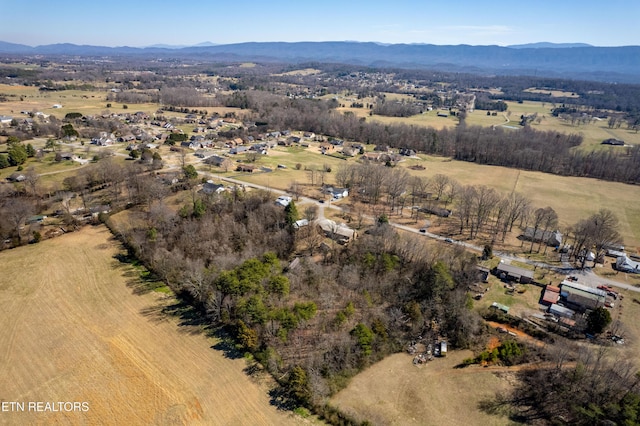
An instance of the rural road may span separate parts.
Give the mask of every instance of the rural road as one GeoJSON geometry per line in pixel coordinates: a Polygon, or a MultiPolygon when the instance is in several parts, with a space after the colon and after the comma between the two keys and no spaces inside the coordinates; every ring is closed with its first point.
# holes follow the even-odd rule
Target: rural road
{"type": "MultiPolygon", "coordinates": [[[[498,251],[493,253],[508,263],[515,261],[569,275],[579,276],[579,281],[584,284],[594,287],[601,285],[606,285],[640,293],[640,288],[628,284],[598,276],[594,272],[589,269],[584,270],[568,268],[561,268],[542,262],[533,261],[529,259],[512,255],[498,251]]],[[[271,187],[247,182],[229,177],[224,177],[214,173],[206,172],[200,172],[205,176],[238,185],[243,185],[252,188],[266,190],[281,195],[291,195],[288,191],[271,188],[271,187]]],[[[301,196],[296,201],[313,204],[318,207],[318,219],[325,219],[324,212],[325,208],[329,208],[344,211],[342,207],[335,205],[331,205],[330,201],[326,204],[317,199],[301,196]]],[[[404,231],[413,233],[444,242],[446,237],[428,232],[421,232],[417,229],[405,225],[389,222],[391,226],[404,231]]],[[[453,241],[453,244],[461,246],[469,250],[482,253],[483,248],[463,241],[453,241]]],[[[127,155],[122,153],[115,153],[120,156],[127,157],[127,155]]],[[[45,173],[50,174],[60,173],[61,171],[45,173]]],[[[176,168],[171,165],[167,168],[176,168]]]]}
{"type": "MultiPolygon", "coordinates": [[[[589,268],[583,270],[572,268],[561,268],[542,262],[535,261],[525,258],[498,251],[493,254],[499,257],[507,263],[514,261],[531,265],[540,268],[551,270],[562,274],[578,276],[581,284],[588,285],[595,288],[600,285],[607,285],[635,292],[640,293],[640,288],[628,284],[598,276],[589,268]]],[[[205,175],[223,181],[258,189],[267,190],[282,195],[290,195],[287,191],[276,189],[261,185],[252,183],[248,183],[237,179],[225,177],[211,173],[201,172],[205,175]]],[[[446,237],[432,233],[427,231],[423,232],[412,227],[391,222],[389,224],[398,229],[420,235],[440,241],[444,242],[446,237]]],[[[299,201],[315,204],[319,207],[318,216],[319,219],[324,219],[324,208],[330,208],[342,211],[345,210],[339,206],[322,203],[318,200],[312,198],[300,196],[299,201]]],[[[454,240],[452,244],[461,246],[469,250],[481,253],[484,248],[466,242],[454,240]]]]}

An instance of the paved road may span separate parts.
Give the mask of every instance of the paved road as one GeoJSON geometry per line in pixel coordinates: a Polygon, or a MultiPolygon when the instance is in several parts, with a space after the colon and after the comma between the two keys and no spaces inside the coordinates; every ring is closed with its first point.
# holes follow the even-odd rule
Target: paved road
{"type": "MultiPolygon", "coordinates": [[[[542,262],[536,261],[502,252],[497,251],[493,254],[498,256],[503,260],[509,263],[515,261],[541,268],[548,269],[563,274],[577,276],[579,283],[590,286],[595,288],[599,285],[607,285],[618,288],[640,293],[640,288],[634,286],[630,284],[623,283],[598,276],[589,268],[582,270],[569,267],[559,267],[542,262]]],[[[247,182],[232,178],[224,177],[211,173],[201,172],[206,175],[224,181],[253,188],[266,190],[283,195],[285,194],[290,195],[287,191],[280,190],[257,184],[247,182]]],[[[444,242],[447,237],[435,234],[427,231],[423,232],[415,228],[408,226],[390,222],[395,228],[444,242]]],[[[316,204],[319,208],[318,219],[324,219],[324,208],[330,208],[342,211],[345,210],[338,205],[327,203],[322,203],[318,200],[312,198],[300,196],[298,201],[316,204]]],[[[483,251],[483,247],[462,241],[454,241],[452,244],[461,246],[469,250],[480,253],[483,251]]]]}
{"type": "MultiPolygon", "coordinates": [[[[640,288],[634,286],[630,284],[623,283],[598,276],[592,270],[588,269],[582,270],[569,267],[565,268],[559,268],[555,266],[497,251],[493,253],[506,262],[516,261],[568,275],[579,276],[578,281],[583,284],[595,287],[599,285],[607,285],[640,293],[640,288]]],[[[199,172],[206,176],[222,181],[253,188],[265,190],[282,195],[290,195],[289,192],[229,177],[224,177],[214,173],[206,172],[199,172]]],[[[326,203],[316,199],[300,196],[296,201],[313,204],[318,207],[318,219],[325,219],[324,208],[330,208],[342,211],[345,210],[338,205],[332,205],[330,201],[326,203]]],[[[444,242],[446,237],[432,233],[427,231],[423,232],[417,229],[408,226],[390,222],[395,228],[444,242]]],[[[461,246],[469,250],[481,253],[484,248],[462,241],[454,241],[453,244],[461,246]]],[[[127,155],[122,153],[116,153],[116,155],[127,157],[127,155]]],[[[177,166],[167,167],[174,168],[177,166]]],[[[53,174],[58,172],[50,172],[53,174]]]]}

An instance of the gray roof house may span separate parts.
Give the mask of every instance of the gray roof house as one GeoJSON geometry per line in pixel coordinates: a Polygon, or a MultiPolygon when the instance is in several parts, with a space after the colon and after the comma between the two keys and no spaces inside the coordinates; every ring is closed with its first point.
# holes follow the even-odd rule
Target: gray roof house
{"type": "Polygon", "coordinates": [[[532,227],[527,227],[523,235],[522,236],[525,240],[539,242],[543,242],[549,246],[556,247],[562,245],[562,235],[559,231],[555,230],[551,231],[546,231],[542,229],[536,229],[532,227]]]}
{"type": "Polygon", "coordinates": [[[225,191],[224,185],[220,184],[216,184],[212,181],[209,180],[204,184],[202,189],[201,192],[207,194],[220,193],[225,191]]]}
{"type": "Polygon", "coordinates": [[[522,283],[528,283],[533,281],[534,275],[534,271],[522,268],[512,265],[504,263],[500,263],[496,268],[495,275],[501,278],[508,279],[521,282],[522,283]]]}
{"type": "Polygon", "coordinates": [[[640,262],[635,261],[629,258],[629,257],[625,255],[617,258],[616,261],[616,269],[623,272],[634,273],[640,274],[640,262]]]}

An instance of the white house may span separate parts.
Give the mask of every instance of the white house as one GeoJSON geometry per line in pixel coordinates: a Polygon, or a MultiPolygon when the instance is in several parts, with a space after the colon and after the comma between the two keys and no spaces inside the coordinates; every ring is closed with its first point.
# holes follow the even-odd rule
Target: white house
{"type": "Polygon", "coordinates": [[[617,258],[616,261],[616,269],[619,271],[632,273],[636,273],[640,274],[640,262],[635,261],[629,258],[629,257],[625,255],[617,258]]]}
{"type": "Polygon", "coordinates": [[[278,205],[284,207],[285,207],[291,203],[292,199],[292,197],[282,195],[284,196],[277,197],[279,198],[275,201],[276,205],[278,205]]]}

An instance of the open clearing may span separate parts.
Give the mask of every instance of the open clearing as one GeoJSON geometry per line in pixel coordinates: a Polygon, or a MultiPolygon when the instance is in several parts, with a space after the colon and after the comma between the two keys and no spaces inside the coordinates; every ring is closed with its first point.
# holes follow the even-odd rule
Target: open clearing
{"type": "Polygon", "coordinates": [[[266,378],[252,379],[242,371],[247,365],[243,358],[225,357],[223,351],[212,349],[220,341],[205,337],[199,325],[185,325],[186,319],[163,313],[163,308],[177,305],[175,299],[158,292],[133,294],[139,288],[139,274],[132,266],[118,262],[113,256],[122,250],[105,226],[91,227],[37,244],[0,253],[3,273],[0,277],[0,369],[0,401],[33,401],[88,402],[88,412],[0,412],[0,424],[189,424],[252,425],[297,424],[304,422],[303,418],[277,411],[269,402],[266,378]]]}
{"type": "Polygon", "coordinates": [[[472,366],[462,369],[452,369],[465,358],[472,356],[471,351],[453,351],[445,358],[439,358],[427,364],[418,366],[412,364],[412,356],[402,353],[390,356],[357,375],[344,390],[340,392],[332,399],[331,403],[360,420],[369,420],[372,424],[381,425],[505,425],[510,424],[508,418],[489,415],[478,409],[478,403],[493,396],[497,391],[506,390],[511,386],[509,368],[484,369],[478,366],[472,366]]]}

